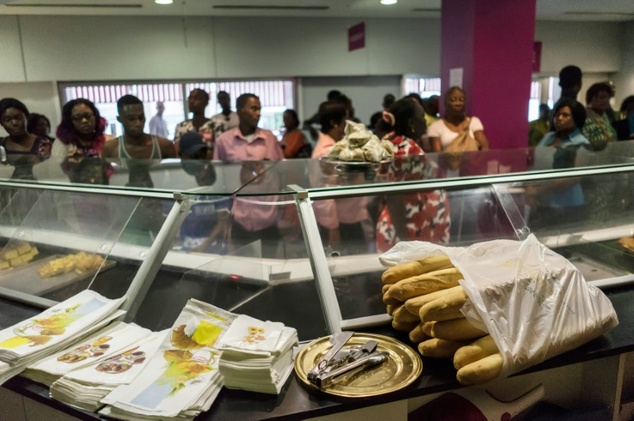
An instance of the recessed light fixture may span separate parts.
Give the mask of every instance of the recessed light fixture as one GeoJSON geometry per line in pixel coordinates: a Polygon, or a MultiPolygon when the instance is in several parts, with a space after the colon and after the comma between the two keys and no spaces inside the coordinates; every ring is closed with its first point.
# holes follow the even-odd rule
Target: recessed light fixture
{"type": "Polygon", "coordinates": [[[156,4],[163,5],[168,5],[173,3],[173,0],[154,0],[156,4]]]}
{"type": "Polygon", "coordinates": [[[391,5],[396,4],[398,0],[381,0],[380,3],[384,5],[391,5]]]}

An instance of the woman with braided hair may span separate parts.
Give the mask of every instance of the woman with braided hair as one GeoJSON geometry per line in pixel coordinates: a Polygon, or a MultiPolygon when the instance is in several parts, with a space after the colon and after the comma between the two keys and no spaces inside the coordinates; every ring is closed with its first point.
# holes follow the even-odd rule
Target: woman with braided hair
{"type": "Polygon", "coordinates": [[[112,138],[105,134],[106,120],[102,117],[93,102],[84,98],[79,98],[67,102],[62,109],[62,119],[56,130],[56,134],[58,141],[54,143],[52,155],[61,165],[62,169],[72,182],[91,184],[108,184],[108,180],[113,171],[111,165],[102,159],[102,152],[106,141],[112,138]]]}

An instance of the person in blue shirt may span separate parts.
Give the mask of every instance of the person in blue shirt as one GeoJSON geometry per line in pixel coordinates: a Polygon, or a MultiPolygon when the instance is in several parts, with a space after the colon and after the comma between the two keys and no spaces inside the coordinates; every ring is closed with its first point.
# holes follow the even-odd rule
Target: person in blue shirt
{"type": "MultiPolygon", "coordinates": [[[[554,226],[567,222],[571,222],[580,214],[585,202],[582,186],[578,180],[574,178],[557,180],[535,185],[527,185],[526,190],[528,201],[531,205],[531,229],[545,225],[554,226]]],[[[585,123],[586,117],[586,111],[582,104],[571,98],[561,99],[554,110],[553,125],[555,130],[546,134],[537,146],[553,148],[553,169],[575,168],[577,152],[580,147],[592,149],[590,142],[583,135],[581,131],[585,123]]]]}
{"type": "MultiPolygon", "coordinates": [[[[209,196],[199,195],[198,199],[192,205],[188,215],[181,225],[178,240],[182,249],[186,251],[220,254],[225,254],[227,250],[227,240],[230,223],[230,212],[232,201],[231,197],[209,196]]],[[[179,154],[181,158],[181,166],[185,173],[194,176],[197,186],[212,186],[216,180],[216,173],[212,162],[211,162],[213,151],[205,141],[202,134],[193,131],[184,133],[180,138],[179,147],[179,154]]]]}
{"type": "Polygon", "coordinates": [[[553,125],[555,130],[547,133],[538,144],[539,146],[565,147],[570,145],[579,146],[587,144],[589,145],[589,141],[584,137],[581,131],[585,123],[587,113],[582,104],[573,99],[565,98],[558,102],[553,115],[553,125]]]}

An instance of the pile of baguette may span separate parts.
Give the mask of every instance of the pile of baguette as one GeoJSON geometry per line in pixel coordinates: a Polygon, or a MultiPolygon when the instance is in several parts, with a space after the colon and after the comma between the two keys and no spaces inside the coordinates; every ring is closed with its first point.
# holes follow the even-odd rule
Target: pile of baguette
{"type": "Polygon", "coordinates": [[[490,335],[470,323],[460,311],[468,298],[465,292],[458,282],[464,277],[445,255],[430,257],[417,261],[396,265],[386,270],[382,276],[383,288],[383,300],[387,307],[387,313],[392,316],[392,328],[402,332],[409,332],[409,339],[416,344],[421,355],[433,358],[453,358],[453,364],[457,371],[457,380],[464,385],[482,384],[496,378],[502,370],[503,358],[490,335]]]}

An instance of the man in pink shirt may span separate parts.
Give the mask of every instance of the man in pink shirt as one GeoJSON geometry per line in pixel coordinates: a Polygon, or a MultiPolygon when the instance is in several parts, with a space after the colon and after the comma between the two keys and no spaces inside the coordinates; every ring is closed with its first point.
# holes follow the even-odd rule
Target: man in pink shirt
{"type": "Polygon", "coordinates": [[[239,126],[223,133],[215,142],[214,159],[225,161],[250,161],[242,163],[241,182],[246,185],[240,192],[248,194],[237,196],[234,200],[232,209],[233,225],[232,223],[230,249],[234,251],[251,244],[255,246],[252,252],[247,253],[251,257],[279,257],[278,253],[280,236],[277,224],[278,214],[281,210],[276,196],[251,196],[247,193],[255,193],[259,191],[276,192],[280,190],[279,180],[273,175],[265,170],[264,160],[284,160],[283,152],[277,139],[271,131],[257,127],[260,118],[261,106],[259,98],[253,94],[244,94],[237,98],[237,111],[240,121],[239,126]]]}
{"type": "Polygon", "coordinates": [[[244,161],[281,160],[285,158],[278,140],[271,131],[257,127],[260,118],[261,106],[259,98],[253,94],[244,94],[237,98],[237,111],[240,121],[239,126],[225,132],[217,139],[214,151],[214,159],[225,161],[244,161]]]}

